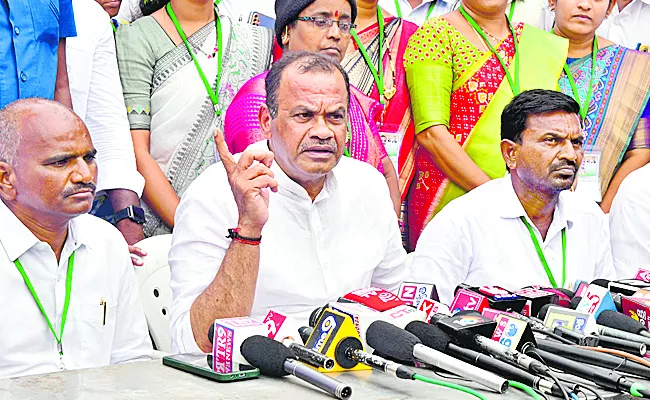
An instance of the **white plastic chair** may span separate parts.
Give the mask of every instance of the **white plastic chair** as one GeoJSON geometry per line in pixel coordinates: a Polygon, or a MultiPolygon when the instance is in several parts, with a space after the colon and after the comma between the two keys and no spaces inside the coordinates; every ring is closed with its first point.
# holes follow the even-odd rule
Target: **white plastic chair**
{"type": "Polygon", "coordinates": [[[139,242],[135,246],[140,248],[147,252],[147,256],[143,260],[145,264],[141,267],[135,267],[135,271],[142,303],[149,330],[156,349],[163,352],[170,353],[171,341],[169,330],[169,312],[172,302],[172,293],[169,286],[170,278],[170,269],[168,263],[168,253],[171,246],[172,234],[149,237],[139,242]]]}

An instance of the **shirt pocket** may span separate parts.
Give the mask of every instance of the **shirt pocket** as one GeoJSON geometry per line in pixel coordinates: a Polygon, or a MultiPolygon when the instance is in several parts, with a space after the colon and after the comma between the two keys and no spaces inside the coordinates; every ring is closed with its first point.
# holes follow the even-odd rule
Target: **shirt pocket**
{"type": "Polygon", "coordinates": [[[30,3],[35,40],[38,41],[54,44],[58,44],[59,38],[59,25],[60,13],[58,0],[32,0],[30,3]]]}
{"type": "Polygon", "coordinates": [[[92,305],[88,304],[84,304],[82,308],[82,319],[83,321],[81,333],[82,349],[82,368],[105,366],[109,364],[112,350],[112,346],[115,330],[117,305],[108,301],[106,306],[98,304],[92,305]]]}

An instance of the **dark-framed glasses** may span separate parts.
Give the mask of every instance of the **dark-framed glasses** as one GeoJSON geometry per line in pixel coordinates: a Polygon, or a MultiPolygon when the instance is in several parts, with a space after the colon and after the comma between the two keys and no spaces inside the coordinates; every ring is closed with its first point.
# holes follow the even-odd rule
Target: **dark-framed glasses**
{"type": "Polygon", "coordinates": [[[339,29],[342,33],[346,34],[350,34],[351,29],[356,28],[356,25],[350,21],[344,20],[335,20],[325,17],[320,16],[310,17],[303,16],[296,19],[299,21],[307,21],[312,22],[314,26],[322,30],[326,29],[330,29],[334,23],[337,23],[339,29]]]}

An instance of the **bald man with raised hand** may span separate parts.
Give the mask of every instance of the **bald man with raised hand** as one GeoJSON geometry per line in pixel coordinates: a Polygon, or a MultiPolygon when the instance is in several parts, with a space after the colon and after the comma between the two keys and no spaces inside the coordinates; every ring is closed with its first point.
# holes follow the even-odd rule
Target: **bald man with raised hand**
{"type": "Polygon", "coordinates": [[[92,205],[97,179],[96,152],[84,123],[69,109],[57,103],[42,99],[26,99],[13,102],[0,111],[0,302],[3,306],[0,317],[0,378],[93,367],[150,358],[152,348],[127,245],[119,231],[107,222],[87,214],[92,205]]]}

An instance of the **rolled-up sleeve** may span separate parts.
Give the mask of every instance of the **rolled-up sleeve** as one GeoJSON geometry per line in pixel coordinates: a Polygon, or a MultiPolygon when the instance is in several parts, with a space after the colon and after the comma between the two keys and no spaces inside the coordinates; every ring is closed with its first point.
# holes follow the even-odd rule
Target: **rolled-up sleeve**
{"type": "Polygon", "coordinates": [[[223,166],[219,163],[207,169],[189,188],[183,196],[175,215],[175,224],[169,258],[171,273],[170,286],[172,290],[173,300],[170,316],[170,331],[173,353],[201,352],[194,338],[190,318],[190,310],[194,302],[213,281],[217,273],[231,241],[226,238],[227,229],[237,224],[237,209],[223,166]]]}
{"type": "Polygon", "coordinates": [[[77,34],[72,3],[72,0],[59,0],[59,38],[75,37],[77,34]]]}

